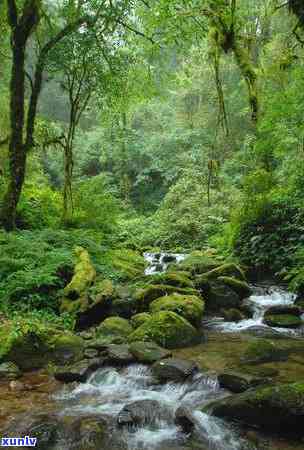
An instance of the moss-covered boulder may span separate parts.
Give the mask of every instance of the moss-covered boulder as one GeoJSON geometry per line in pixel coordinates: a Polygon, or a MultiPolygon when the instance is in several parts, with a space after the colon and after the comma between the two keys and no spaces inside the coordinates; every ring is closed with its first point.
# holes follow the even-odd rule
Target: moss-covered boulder
{"type": "Polygon", "coordinates": [[[147,313],[138,313],[132,317],[130,322],[131,322],[132,327],[135,329],[142,325],[144,323],[151,318],[151,314],[147,313]]]}
{"type": "Polygon", "coordinates": [[[132,342],[129,347],[129,349],[132,354],[138,362],[146,364],[151,364],[155,362],[165,358],[169,358],[171,355],[170,351],[163,348],[153,342],[132,342]]]}
{"type": "Polygon", "coordinates": [[[298,328],[304,324],[304,323],[300,317],[294,315],[288,314],[266,314],[264,317],[263,322],[269,326],[274,327],[286,328],[290,328],[293,329],[298,328]]]}
{"type": "Polygon", "coordinates": [[[194,283],[190,278],[190,273],[181,271],[179,272],[167,272],[150,276],[149,283],[151,284],[171,286],[182,288],[190,288],[194,289],[194,283]]]}
{"type": "Polygon", "coordinates": [[[219,260],[213,255],[211,255],[205,252],[198,251],[194,251],[188,256],[178,265],[174,266],[175,269],[183,271],[190,272],[192,275],[205,273],[219,266],[220,264],[219,260]]]}
{"type": "Polygon", "coordinates": [[[220,277],[227,277],[236,279],[242,281],[246,282],[246,278],[244,273],[242,269],[237,265],[233,263],[227,263],[222,265],[221,265],[208,272],[204,273],[204,277],[208,279],[208,280],[212,280],[216,279],[220,277]]]}
{"type": "Polygon", "coordinates": [[[232,290],[238,294],[241,299],[249,298],[251,294],[252,296],[252,290],[248,284],[244,281],[236,278],[225,276],[220,276],[222,277],[218,277],[218,280],[222,282],[232,289],[232,290]]]}
{"type": "Polygon", "coordinates": [[[239,322],[245,319],[246,319],[246,317],[244,313],[238,309],[234,308],[231,308],[226,310],[224,309],[220,311],[221,315],[224,317],[225,321],[232,322],[239,322]]]}
{"type": "Polygon", "coordinates": [[[162,311],[151,315],[151,318],[133,332],[129,337],[129,342],[142,341],[153,341],[163,347],[171,349],[176,348],[186,347],[199,341],[199,334],[195,328],[185,319],[174,312],[166,311],[162,311]]]}
{"type": "Polygon", "coordinates": [[[280,433],[298,433],[303,436],[304,432],[303,424],[304,422],[304,382],[277,385],[276,386],[262,387],[214,402],[209,407],[213,415],[230,420],[242,422],[251,426],[255,426],[280,433]]]}
{"type": "Polygon", "coordinates": [[[148,310],[149,306],[153,301],[166,295],[175,294],[173,293],[178,293],[182,295],[191,295],[198,296],[200,295],[198,291],[194,289],[190,288],[180,288],[175,286],[165,285],[151,285],[144,288],[137,290],[134,296],[137,303],[137,308],[138,312],[143,312],[148,310]]]}
{"type": "Polygon", "coordinates": [[[240,393],[245,391],[251,388],[256,387],[260,385],[264,385],[270,382],[270,378],[264,377],[255,376],[244,372],[231,370],[226,371],[218,375],[218,380],[220,387],[227,389],[234,393],[240,393]]]}
{"type": "Polygon", "coordinates": [[[217,313],[222,310],[229,309],[233,308],[236,309],[240,308],[242,304],[242,300],[240,296],[226,284],[221,281],[217,280],[212,280],[207,283],[204,287],[202,285],[202,294],[206,301],[206,308],[209,312],[213,313],[217,313]]]}
{"type": "Polygon", "coordinates": [[[162,311],[171,311],[176,313],[183,317],[195,326],[199,326],[201,322],[203,316],[204,310],[204,301],[199,298],[195,296],[188,296],[177,294],[170,294],[172,295],[165,296],[153,301],[150,305],[150,309],[151,313],[156,313],[162,311]]]}
{"type": "Polygon", "coordinates": [[[25,324],[17,330],[13,324],[7,324],[0,328],[0,361],[6,362],[9,361],[14,362],[20,369],[24,370],[39,369],[51,362],[58,364],[62,364],[74,362],[79,360],[83,357],[84,347],[84,342],[80,337],[68,332],[63,332],[54,328],[46,326],[42,324],[32,329],[25,324]]]}
{"type": "Polygon", "coordinates": [[[248,363],[255,364],[278,361],[284,361],[288,359],[288,352],[278,344],[272,341],[264,339],[254,339],[248,346],[241,358],[242,362],[248,363]]]}
{"type": "Polygon", "coordinates": [[[116,344],[123,343],[127,340],[128,336],[132,333],[133,329],[129,321],[123,318],[116,316],[118,317],[110,317],[104,320],[96,330],[96,335],[99,342],[103,340],[105,344],[112,344],[110,343],[116,344]]]}

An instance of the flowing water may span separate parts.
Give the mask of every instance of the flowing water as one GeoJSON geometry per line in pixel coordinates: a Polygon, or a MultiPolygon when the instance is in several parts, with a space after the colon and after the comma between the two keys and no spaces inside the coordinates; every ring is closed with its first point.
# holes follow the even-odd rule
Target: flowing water
{"type": "Polygon", "coordinates": [[[195,439],[199,450],[241,450],[249,448],[246,442],[239,437],[227,424],[202,412],[198,408],[211,401],[226,395],[225,391],[219,387],[217,379],[198,373],[190,380],[183,383],[174,383],[158,384],[154,378],[150,368],[142,365],[132,365],[123,369],[108,367],[99,370],[91,376],[87,383],[79,385],[71,391],[65,390],[56,398],[63,404],[62,415],[97,414],[107,416],[114,425],[113,435],[116,441],[117,448],[126,448],[130,450],[183,449],[190,449],[192,444],[188,440],[186,435],[182,433],[180,428],[175,425],[174,418],[176,410],[181,406],[188,407],[192,412],[195,425],[195,439]],[[134,428],[120,428],[116,425],[119,414],[123,407],[132,403],[146,400],[152,400],[157,402],[159,406],[150,421],[144,425],[134,428]]]}
{"type": "Polygon", "coordinates": [[[148,252],[143,255],[148,264],[148,266],[145,272],[146,275],[151,275],[159,273],[166,271],[170,263],[179,263],[183,261],[187,256],[183,254],[169,253],[148,253],[148,252]]]}
{"type": "Polygon", "coordinates": [[[271,327],[263,323],[264,314],[270,307],[277,306],[290,306],[294,304],[296,297],[293,293],[288,292],[280,287],[267,285],[260,285],[258,286],[252,286],[253,290],[253,295],[243,302],[245,303],[253,313],[252,318],[243,320],[239,322],[227,322],[220,318],[213,319],[204,324],[209,327],[227,333],[232,333],[259,329],[262,331],[263,328],[266,333],[270,330],[284,335],[299,336],[304,336],[304,327],[293,329],[271,327]]]}

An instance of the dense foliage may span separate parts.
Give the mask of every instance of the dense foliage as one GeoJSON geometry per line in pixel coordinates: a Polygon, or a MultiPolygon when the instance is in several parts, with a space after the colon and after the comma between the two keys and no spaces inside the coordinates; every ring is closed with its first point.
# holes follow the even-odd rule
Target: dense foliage
{"type": "Polygon", "coordinates": [[[0,188],[1,220],[5,230],[0,233],[0,294],[2,311],[45,311],[58,315],[58,300],[73,271],[75,245],[81,245],[89,250],[99,276],[116,280],[124,280],[125,273],[113,262],[116,258],[124,260],[123,252],[156,248],[185,251],[214,248],[221,254],[237,258],[255,274],[274,276],[291,283],[293,289],[304,290],[304,128],[303,124],[304,82],[303,19],[294,1],[283,4],[275,0],[234,2],[226,0],[187,1],[109,2],[102,15],[102,1],[29,2],[9,0],[0,4],[1,54],[0,87],[0,188]],[[28,26],[24,60],[16,61],[11,39],[23,24],[13,16],[17,13],[28,26]],[[16,76],[21,64],[26,75],[16,84],[16,76]],[[30,12],[35,12],[35,24],[30,24],[30,12]]]}

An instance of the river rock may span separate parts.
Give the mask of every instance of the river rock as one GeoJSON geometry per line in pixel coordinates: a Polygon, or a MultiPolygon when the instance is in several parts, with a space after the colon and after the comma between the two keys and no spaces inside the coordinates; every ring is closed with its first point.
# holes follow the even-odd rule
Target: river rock
{"type": "Polygon", "coordinates": [[[54,376],[57,380],[65,383],[80,382],[85,382],[91,374],[99,368],[103,366],[106,360],[101,358],[97,358],[93,360],[84,360],[76,364],[67,367],[63,367],[59,368],[55,371],[54,376]]]}
{"type": "Polygon", "coordinates": [[[265,315],[263,320],[265,324],[272,327],[289,328],[293,329],[301,327],[304,323],[299,315],[283,314],[274,313],[276,314],[271,314],[267,312],[265,315]]]}
{"type": "Polygon", "coordinates": [[[136,329],[144,323],[151,318],[151,314],[145,312],[143,313],[139,313],[135,315],[131,318],[131,325],[132,325],[134,329],[136,329]]]}
{"type": "Polygon", "coordinates": [[[135,360],[133,355],[130,351],[129,346],[126,344],[117,345],[115,344],[111,344],[106,346],[103,353],[108,363],[112,364],[125,365],[129,364],[135,360]]]}
{"type": "Polygon", "coordinates": [[[280,433],[287,433],[294,432],[304,436],[304,430],[303,426],[304,420],[304,384],[300,382],[299,383],[285,384],[267,387],[262,387],[216,401],[212,403],[209,407],[213,415],[226,419],[240,421],[251,426],[255,426],[280,433]]]}
{"type": "Polygon", "coordinates": [[[242,299],[249,298],[252,294],[252,290],[246,281],[240,280],[236,278],[225,276],[220,276],[222,277],[218,277],[218,280],[222,282],[228,286],[242,299]]]}
{"type": "Polygon", "coordinates": [[[281,305],[279,306],[275,306],[268,308],[266,312],[265,311],[265,315],[284,315],[286,314],[300,317],[302,313],[300,308],[298,306],[292,305],[281,305]]]}
{"type": "Polygon", "coordinates": [[[266,378],[258,377],[240,372],[234,371],[227,371],[218,375],[218,380],[221,387],[229,390],[234,393],[240,393],[245,391],[251,388],[259,385],[266,384],[270,380],[266,378]]]}
{"type": "Polygon", "coordinates": [[[176,293],[183,295],[189,295],[200,296],[200,293],[195,289],[187,287],[188,288],[183,288],[175,286],[162,284],[157,285],[157,284],[149,285],[143,288],[136,291],[134,297],[137,303],[137,312],[144,312],[148,309],[150,304],[155,300],[164,296],[176,293]]]}
{"type": "Polygon", "coordinates": [[[136,401],[124,406],[120,412],[117,418],[117,422],[119,426],[137,427],[147,425],[154,426],[160,419],[167,419],[170,414],[170,412],[165,405],[161,405],[155,400],[148,399],[144,400],[140,400],[136,401]]]}
{"type": "Polygon", "coordinates": [[[176,425],[180,427],[185,434],[190,434],[193,430],[195,426],[195,420],[193,415],[190,409],[184,406],[181,406],[176,410],[175,417],[174,421],[176,425]]]}
{"type": "Polygon", "coordinates": [[[150,277],[149,282],[151,284],[171,286],[182,288],[190,288],[194,289],[194,283],[190,278],[190,273],[181,271],[175,272],[169,271],[164,273],[153,275],[150,277]]]}
{"type": "Polygon", "coordinates": [[[200,334],[187,320],[175,313],[170,311],[162,311],[151,315],[151,318],[134,331],[128,338],[129,342],[142,341],[151,341],[155,342],[159,345],[169,349],[185,347],[198,342],[200,338],[200,334]]]}
{"type": "Polygon", "coordinates": [[[203,287],[201,284],[202,293],[206,301],[206,307],[208,311],[213,312],[218,312],[222,309],[240,308],[242,302],[242,298],[234,291],[222,281],[215,280],[211,281],[205,282],[207,287],[203,287]]]}
{"type": "Polygon", "coordinates": [[[193,375],[198,369],[197,365],[191,361],[173,358],[168,358],[155,363],[152,368],[153,375],[161,381],[179,381],[184,380],[189,377],[193,375]]]}
{"type": "Polygon", "coordinates": [[[170,351],[164,349],[153,342],[134,342],[130,344],[129,350],[138,362],[146,364],[151,364],[160,360],[170,357],[171,355],[170,351]]]}
{"type": "Polygon", "coordinates": [[[232,322],[239,322],[245,319],[246,317],[239,309],[233,308],[231,308],[227,310],[224,309],[219,312],[224,316],[225,321],[232,322]]]}
{"type": "Polygon", "coordinates": [[[8,362],[0,364],[0,381],[9,381],[14,380],[22,376],[22,373],[18,366],[12,362],[8,362]]]}
{"type": "Polygon", "coordinates": [[[198,327],[200,325],[203,315],[205,307],[204,301],[196,296],[188,295],[172,294],[160,298],[153,301],[150,305],[150,309],[151,313],[156,313],[162,311],[171,311],[176,313],[183,317],[193,325],[198,327]]]}

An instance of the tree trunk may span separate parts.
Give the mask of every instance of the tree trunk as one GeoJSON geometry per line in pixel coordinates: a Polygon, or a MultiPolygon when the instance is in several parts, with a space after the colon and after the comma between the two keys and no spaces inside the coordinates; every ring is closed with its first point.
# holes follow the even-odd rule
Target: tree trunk
{"type": "Polygon", "coordinates": [[[24,85],[25,79],[25,72],[24,68],[25,60],[25,46],[24,37],[17,31],[13,34],[12,41],[12,52],[13,56],[10,89],[11,100],[10,101],[10,120],[11,132],[9,148],[9,173],[10,177],[8,187],[4,199],[2,211],[2,221],[4,228],[8,231],[15,229],[16,213],[17,205],[20,197],[22,186],[24,181],[26,166],[26,150],[23,141],[24,115],[24,105],[25,89],[24,85]]]}

